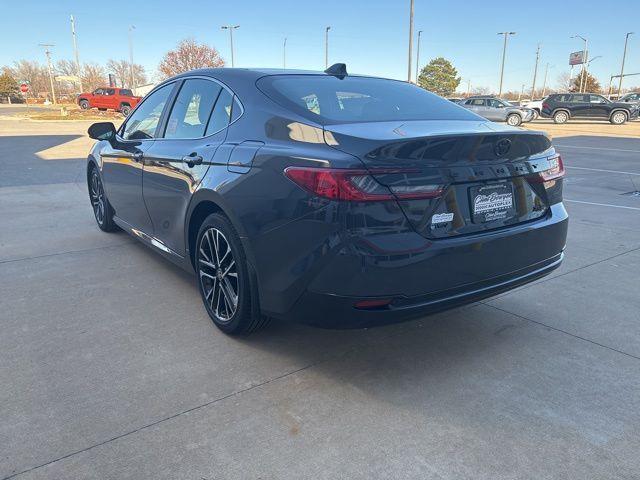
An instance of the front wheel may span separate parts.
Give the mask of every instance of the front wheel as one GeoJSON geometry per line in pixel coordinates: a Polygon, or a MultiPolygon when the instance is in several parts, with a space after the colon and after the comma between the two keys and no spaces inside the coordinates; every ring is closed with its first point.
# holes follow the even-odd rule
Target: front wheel
{"type": "Polygon", "coordinates": [[[622,112],[618,111],[620,112],[616,112],[610,117],[610,122],[615,125],[621,125],[627,122],[627,117],[626,113],[622,112]]]}
{"type": "Polygon", "coordinates": [[[228,334],[248,334],[265,325],[267,320],[259,311],[256,281],[251,277],[244,250],[238,234],[227,218],[217,212],[208,216],[200,227],[196,243],[195,261],[199,290],[206,310],[211,319],[218,328],[228,334]]]}
{"type": "Polygon", "coordinates": [[[86,110],[90,108],[89,103],[87,100],[81,100],[79,103],[80,108],[84,110],[86,110]]]}
{"type": "Polygon", "coordinates": [[[556,124],[563,124],[567,122],[569,118],[569,115],[564,111],[559,111],[554,114],[553,119],[556,124]]]}
{"type": "Polygon", "coordinates": [[[90,199],[94,213],[95,218],[99,228],[106,232],[112,232],[118,229],[117,225],[113,221],[114,212],[106,197],[101,179],[97,170],[94,166],[91,170],[88,181],[89,193],[90,199]]]}
{"type": "Polygon", "coordinates": [[[519,126],[522,122],[522,118],[517,114],[511,114],[507,116],[506,123],[511,126],[519,126]]]}

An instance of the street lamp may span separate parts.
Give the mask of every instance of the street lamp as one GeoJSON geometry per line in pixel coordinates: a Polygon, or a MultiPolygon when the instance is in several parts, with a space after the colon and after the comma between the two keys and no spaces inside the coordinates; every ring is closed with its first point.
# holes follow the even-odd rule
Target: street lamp
{"type": "Polygon", "coordinates": [[[634,32],[627,32],[625,38],[624,51],[622,61],[620,77],[619,82],[618,95],[618,99],[620,98],[621,94],[623,77],[624,75],[624,69],[626,57],[628,40],[630,35],[634,34],[634,32]]]}
{"type": "Polygon", "coordinates": [[[417,43],[416,62],[416,70],[415,81],[417,85],[418,83],[419,70],[420,56],[420,50],[421,36],[422,30],[418,31],[417,39],[417,43]]]}
{"type": "Polygon", "coordinates": [[[586,84],[588,64],[588,40],[580,35],[575,35],[569,38],[578,38],[584,41],[582,70],[580,82],[579,93],[583,93],[583,82],[586,90],[586,84]]]}
{"type": "Polygon", "coordinates": [[[500,77],[499,90],[498,97],[500,97],[502,93],[505,62],[507,44],[507,40],[509,36],[517,34],[515,32],[499,32],[498,35],[504,35],[504,40],[502,57],[500,77]]]}
{"type": "Polygon", "coordinates": [[[331,28],[331,26],[327,26],[325,29],[325,69],[329,68],[328,67],[328,39],[329,31],[331,28]]]}
{"type": "Polygon", "coordinates": [[[239,25],[224,25],[220,27],[223,30],[229,30],[230,37],[231,57],[231,67],[234,67],[234,56],[233,35],[233,30],[234,30],[240,27],[239,25]]]}

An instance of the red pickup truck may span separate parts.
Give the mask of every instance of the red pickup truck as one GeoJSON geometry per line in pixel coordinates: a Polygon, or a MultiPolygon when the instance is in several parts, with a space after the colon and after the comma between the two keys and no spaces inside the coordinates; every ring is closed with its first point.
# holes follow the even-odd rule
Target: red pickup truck
{"type": "Polygon", "coordinates": [[[83,93],[78,96],[77,101],[81,109],[97,108],[101,110],[113,109],[120,112],[127,117],[130,112],[140,101],[141,97],[134,96],[130,89],[110,87],[98,88],[90,93],[83,93]]]}

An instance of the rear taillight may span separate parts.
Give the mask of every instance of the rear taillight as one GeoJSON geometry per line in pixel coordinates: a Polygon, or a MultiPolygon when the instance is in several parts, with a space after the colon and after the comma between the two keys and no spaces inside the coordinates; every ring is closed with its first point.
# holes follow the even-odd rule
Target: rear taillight
{"type": "Polygon", "coordinates": [[[539,172],[534,176],[530,179],[535,183],[542,183],[555,180],[562,178],[565,174],[565,170],[562,159],[559,155],[549,159],[550,167],[543,171],[539,172]]]}
{"type": "Polygon", "coordinates": [[[284,172],[287,177],[306,190],[318,196],[334,200],[351,201],[385,201],[399,199],[411,199],[434,198],[441,196],[444,188],[440,185],[399,185],[387,187],[376,181],[372,174],[399,173],[410,173],[402,170],[374,170],[370,172],[363,169],[340,169],[305,167],[287,167],[284,172]]]}

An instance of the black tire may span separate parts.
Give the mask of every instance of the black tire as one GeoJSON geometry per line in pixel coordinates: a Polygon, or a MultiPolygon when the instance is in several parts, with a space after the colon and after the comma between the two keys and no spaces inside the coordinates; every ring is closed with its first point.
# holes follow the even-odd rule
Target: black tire
{"type": "Polygon", "coordinates": [[[540,112],[536,109],[534,109],[534,114],[532,120],[533,122],[533,120],[537,120],[540,116],[540,112]]]}
{"type": "Polygon", "coordinates": [[[122,105],[120,109],[120,113],[121,112],[123,116],[128,117],[128,116],[131,111],[131,107],[128,105],[122,105]]]}
{"type": "Polygon", "coordinates": [[[90,108],[89,103],[88,101],[83,99],[79,103],[80,108],[84,110],[86,110],[90,108]]]}
{"type": "Polygon", "coordinates": [[[508,115],[506,119],[506,123],[511,126],[517,126],[521,125],[522,121],[522,117],[515,113],[513,113],[508,115]]]}
{"type": "Polygon", "coordinates": [[[107,108],[100,108],[99,106],[98,110],[101,111],[107,111],[107,108]]]}
{"type": "Polygon", "coordinates": [[[92,167],[89,172],[88,179],[89,196],[96,221],[100,229],[106,232],[113,232],[119,230],[113,219],[114,211],[107,199],[99,173],[96,167],[92,167]]]}
{"type": "Polygon", "coordinates": [[[553,116],[553,119],[556,124],[562,124],[566,123],[569,119],[569,115],[566,111],[560,110],[562,111],[555,112],[553,116]]]}
{"type": "Polygon", "coordinates": [[[628,118],[628,116],[625,112],[621,111],[616,111],[611,115],[610,119],[610,123],[614,124],[615,125],[621,125],[627,122],[628,118]]]}
{"type": "Polygon", "coordinates": [[[216,213],[208,216],[201,225],[196,241],[194,255],[198,286],[205,309],[215,325],[225,333],[233,335],[247,335],[266,325],[268,319],[260,313],[256,277],[248,263],[240,238],[229,220],[222,214],[216,213]]]}

